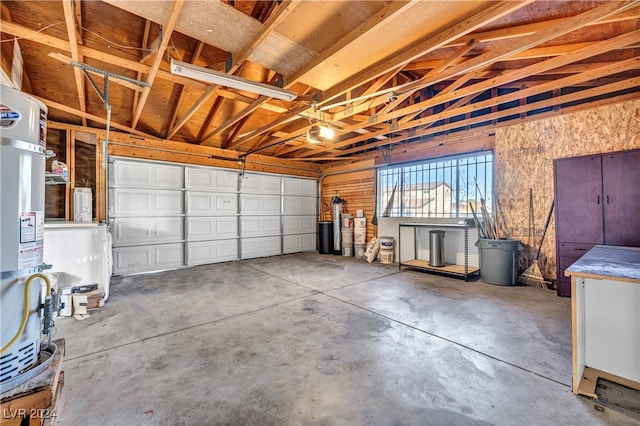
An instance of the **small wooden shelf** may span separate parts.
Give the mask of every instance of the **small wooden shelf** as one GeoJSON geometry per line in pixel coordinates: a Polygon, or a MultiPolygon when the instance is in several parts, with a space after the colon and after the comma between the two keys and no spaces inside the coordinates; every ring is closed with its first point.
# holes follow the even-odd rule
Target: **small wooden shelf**
{"type": "Polygon", "coordinates": [[[480,269],[476,267],[468,267],[467,273],[465,274],[465,266],[456,264],[446,264],[442,267],[434,267],[429,265],[428,261],[415,259],[403,262],[402,263],[403,266],[411,268],[415,268],[448,274],[452,274],[462,276],[460,277],[465,277],[465,275],[470,275],[474,274],[480,271],[480,269]]]}

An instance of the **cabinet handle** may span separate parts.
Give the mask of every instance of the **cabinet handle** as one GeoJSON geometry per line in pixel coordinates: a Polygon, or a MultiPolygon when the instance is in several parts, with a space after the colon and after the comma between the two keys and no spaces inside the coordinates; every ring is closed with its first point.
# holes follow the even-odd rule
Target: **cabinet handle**
{"type": "Polygon", "coordinates": [[[599,206],[600,202],[600,195],[597,195],[597,203],[599,206]]]}
{"type": "Polygon", "coordinates": [[[607,195],[606,200],[607,204],[610,204],[610,200],[609,195],[607,195]]]}

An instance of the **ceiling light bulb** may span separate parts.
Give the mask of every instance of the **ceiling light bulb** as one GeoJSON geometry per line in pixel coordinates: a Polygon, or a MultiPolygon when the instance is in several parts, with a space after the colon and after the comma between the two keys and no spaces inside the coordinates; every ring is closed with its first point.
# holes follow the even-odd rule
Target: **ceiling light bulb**
{"type": "Polygon", "coordinates": [[[333,139],[334,137],[334,130],[328,126],[322,125],[320,126],[319,127],[319,136],[324,139],[333,139]]]}

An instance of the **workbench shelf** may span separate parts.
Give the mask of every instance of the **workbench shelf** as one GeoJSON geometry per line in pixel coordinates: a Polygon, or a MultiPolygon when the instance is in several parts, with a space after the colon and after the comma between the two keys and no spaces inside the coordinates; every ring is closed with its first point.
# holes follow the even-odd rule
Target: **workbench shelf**
{"type": "Polygon", "coordinates": [[[480,268],[469,265],[469,253],[468,232],[473,226],[467,223],[462,224],[424,223],[412,222],[414,223],[403,223],[399,224],[398,239],[398,248],[399,270],[404,267],[425,272],[441,274],[458,278],[462,278],[466,281],[472,276],[480,273],[480,268]],[[419,228],[424,228],[458,230],[463,231],[464,239],[464,248],[463,252],[464,258],[464,264],[459,264],[445,263],[444,267],[436,267],[432,266],[425,260],[417,259],[417,247],[418,243],[417,232],[419,228]],[[412,228],[413,242],[413,254],[412,259],[402,261],[402,228],[412,228]]]}

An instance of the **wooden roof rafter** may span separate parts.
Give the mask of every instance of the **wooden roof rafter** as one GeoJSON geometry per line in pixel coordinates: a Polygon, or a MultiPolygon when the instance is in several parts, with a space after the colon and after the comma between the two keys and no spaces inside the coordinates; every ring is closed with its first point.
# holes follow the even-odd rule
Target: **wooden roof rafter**
{"type": "MultiPolygon", "coordinates": [[[[588,23],[595,22],[601,19],[626,9],[638,1],[628,2],[617,2],[608,2],[575,16],[560,20],[554,24],[532,34],[515,39],[511,42],[499,48],[472,58],[426,78],[397,88],[400,93],[414,91],[442,81],[460,74],[472,72],[494,62],[516,54],[582,27],[588,23]]],[[[378,96],[365,104],[346,109],[342,112],[335,114],[334,118],[339,120],[364,111],[369,108],[384,104],[387,100],[387,96],[378,96]]]]}
{"type": "MultiPolygon", "coordinates": [[[[403,11],[405,11],[414,5],[419,0],[412,0],[408,2],[392,2],[374,16],[357,27],[328,48],[292,76],[286,79],[283,87],[290,88],[297,83],[311,71],[321,65],[325,63],[340,52],[345,50],[349,46],[357,39],[374,30],[387,21],[393,18],[403,11]]],[[[230,147],[237,147],[249,140],[242,136],[241,140],[231,140],[227,142],[230,147]]],[[[243,117],[239,113],[234,119],[243,117]]],[[[268,131],[273,129],[273,127],[266,130],[268,131]]]]}
{"type": "Polygon", "coordinates": [[[137,106],[133,115],[131,127],[136,128],[147,100],[151,91],[152,86],[161,63],[164,52],[170,40],[182,8],[186,0],[174,0],[171,12],[163,28],[162,38],[159,49],[147,76],[147,82],[149,86],[144,88],[137,106]]]}
{"type": "MultiPolygon", "coordinates": [[[[532,109],[549,107],[596,97],[603,94],[622,91],[636,87],[640,84],[640,78],[634,77],[629,79],[606,85],[594,87],[581,91],[530,103],[525,105],[495,112],[482,116],[482,122],[488,121],[493,122],[501,118],[524,113],[532,109]]],[[[340,151],[340,156],[352,155],[370,149],[394,144],[410,140],[414,140],[479,123],[478,117],[458,121],[435,127],[429,127],[428,124],[438,121],[432,117],[416,120],[421,126],[425,126],[421,132],[411,131],[406,131],[402,134],[384,141],[373,142],[365,145],[340,151]]],[[[634,99],[640,99],[640,93],[621,95],[625,100],[634,99]]],[[[505,121],[500,125],[505,126],[513,125],[513,122],[505,121]]],[[[312,157],[303,156],[294,158],[299,161],[312,157]]],[[[495,128],[498,124],[490,124],[483,128],[495,128]]],[[[540,114],[539,118],[544,118],[545,114],[540,114]]],[[[412,122],[412,130],[416,127],[412,122]]]]}
{"type": "MultiPolygon", "coordinates": [[[[640,64],[640,56],[628,60],[598,68],[592,69],[585,72],[534,86],[529,88],[503,95],[490,99],[445,110],[439,113],[401,123],[397,126],[397,131],[407,131],[407,135],[414,134],[410,137],[417,137],[415,128],[432,124],[439,120],[448,118],[489,107],[495,106],[541,93],[552,91],[557,84],[570,85],[579,83],[630,70],[637,69],[640,64]]],[[[504,114],[494,115],[490,114],[475,118],[476,122],[513,115],[519,111],[515,108],[509,108],[499,112],[504,114]]],[[[366,139],[359,137],[335,143],[333,147],[338,149],[366,139]]],[[[301,157],[310,157],[323,154],[322,150],[305,152],[301,157]]],[[[441,104],[443,100],[438,101],[429,100],[421,104],[421,108],[430,104],[434,105],[441,104]]],[[[464,96],[477,96],[479,90],[474,89],[466,91],[464,96]]],[[[449,127],[438,126],[432,129],[435,134],[449,127]]],[[[388,128],[372,133],[383,135],[391,132],[388,128]]],[[[620,81],[607,85],[607,89],[616,88],[620,81]]],[[[462,126],[465,121],[460,121],[452,124],[454,128],[462,126]]],[[[415,117],[415,108],[406,108],[412,110],[410,117],[415,117]]],[[[344,156],[353,152],[348,149],[342,152],[344,156]]],[[[549,104],[556,104],[557,98],[549,100],[549,104]]],[[[519,107],[526,111],[532,104],[519,107]]],[[[455,96],[445,96],[444,99],[453,100],[455,96]]],[[[625,86],[617,90],[622,90],[631,86],[625,86]]],[[[592,92],[580,91],[584,95],[592,92]]],[[[575,99],[583,99],[590,96],[584,96],[575,99]]],[[[640,29],[634,33],[640,34],[640,29]]],[[[540,105],[545,106],[543,100],[540,105]]],[[[638,80],[632,80],[625,80],[625,82],[638,80]]]]}
{"type": "MultiPolygon", "coordinates": [[[[74,2],[73,0],[62,0],[62,4],[63,8],[70,52],[72,60],[79,64],[85,62],[79,53],[78,45],[82,44],[78,39],[78,31],[76,23],[76,13],[81,4],[75,4],[80,2],[78,1],[74,2]]],[[[77,93],[78,93],[78,101],[81,111],[86,113],[85,80],[82,70],[74,65],[73,70],[77,93]]],[[[82,117],[82,121],[83,127],[87,125],[86,117],[82,117]]]]}
{"type": "MultiPolygon", "coordinates": [[[[342,82],[322,93],[322,105],[350,91],[392,71],[398,72],[402,67],[410,62],[475,30],[531,3],[534,0],[523,0],[498,3],[457,24],[433,37],[419,43],[397,55],[392,59],[388,59],[363,71],[357,75],[342,82]]],[[[242,144],[252,138],[256,137],[261,133],[254,132],[249,136],[242,137],[242,144]]],[[[275,127],[264,126],[261,131],[271,130],[275,127]]],[[[279,138],[283,140],[287,138],[279,138]]],[[[277,139],[274,143],[278,143],[277,139]]]]}

